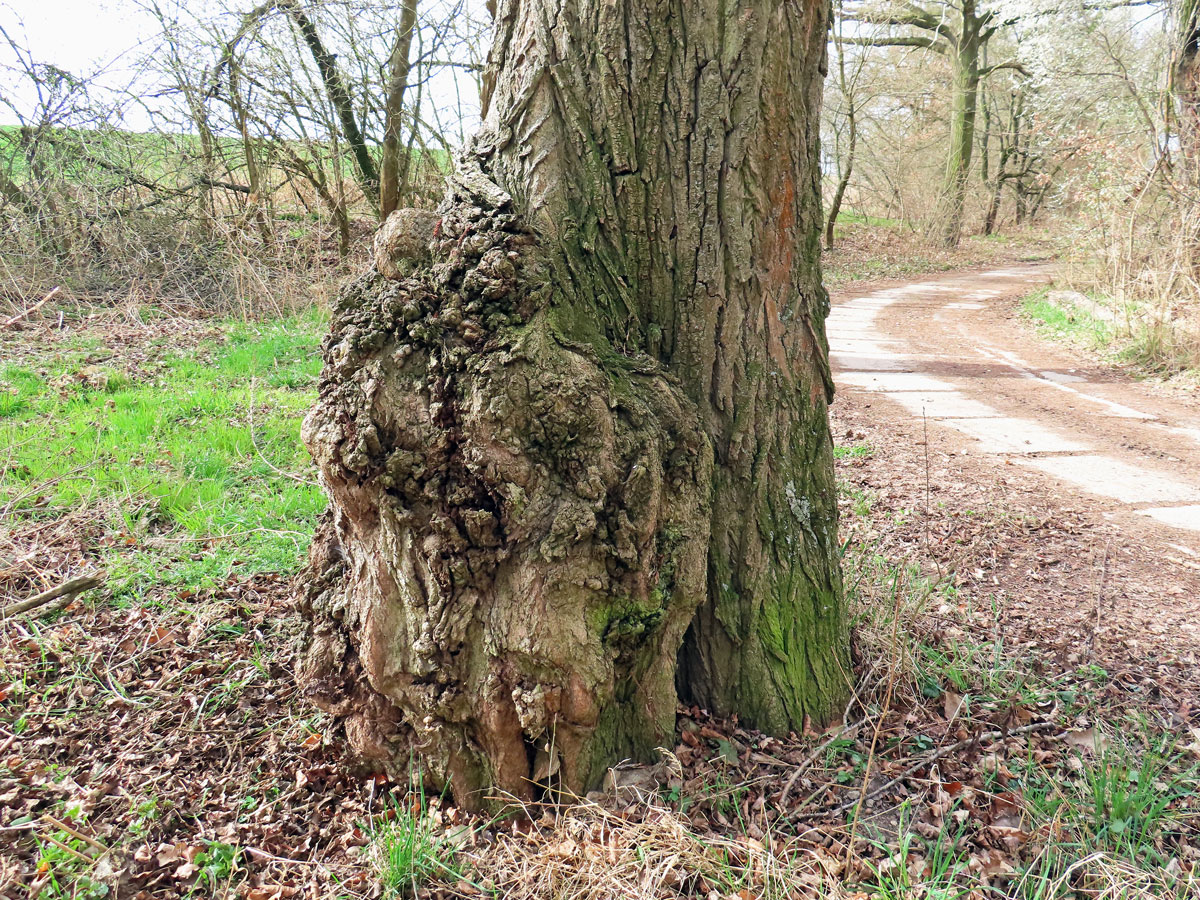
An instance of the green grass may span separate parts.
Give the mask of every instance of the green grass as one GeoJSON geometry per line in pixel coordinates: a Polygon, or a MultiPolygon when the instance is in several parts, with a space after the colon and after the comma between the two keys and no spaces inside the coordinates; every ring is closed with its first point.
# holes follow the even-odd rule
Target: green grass
{"type": "Polygon", "coordinates": [[[834,451],[834,459],[861,458],[870,457],[874,451],[870,444],[863,443],[843,446],[835,446],[834,451]]]}
{"type": "MultiPolygon", "coordinates": [[[[1094,722],[1093,731],[1108,738],[1063,745],[1055,754],[1031,742],[1026,755],[1008,754],[1004,766],[981,770],[980,793],[1005,795],[1020,811],[1020,833],[1033,839],[1017,852],[1004,852],[1010,875],[982,891],[976,870],[977,837],[971,837],[986,821],[969,809],[953,807],[931,823],[926,816],[919,829],[911,825],[904,804],[897,834],[880,841],[867,835],[881,859],[869,862],[864,894],[880,900],[951,899],[985,896],[1015,900],[1066,900],[1085,896],[1182,900],[1195,896],[1196,881],[1178,868],[1181,847],[1194,845],[1200,818],[1200,766],[1180,746],[1180,738],[1151,713],[1114,715],[1101,706],[1102,687],[1111,681],[1104,669],[1091,663],[1074,670],[1036,674],[1018,649],[1005,646],[998,632],[989,640],[980,632],[952,639],[921,626],[923,609],[952,600],[953,586],[891,561],[868,545],[850,543],[842,552],[847,594],[858,631],[858,643],[864,657],[898,667],[897,695],[910,702],[960,695],[952,717],[969,731],[991,728],[1013,710],[1057,710],[1065,731],[1075,731],[1072,722],[1094,722]]],[[[865,776],[860,741],[839,741],[827,747],[825,763],[839,783],[857,785],[865,776]]],[[[929,752],[936,743],[924,733],[900,734],[885,742],[888,754],[902,753],[909,759],[929,752]]]]}
{"type": "Polygon", "coordinates": [[[1051,302],[1049,298],[1050,288],[1040,288],[1021,300],[1021,311],[1026,317],[1034,322],[1041,333],[1050,337],[1070,339],[1095,348],[1108,347],[1115,338],[1108,324],[1069,303],[1062,304],[1051,302]]]}
{"type": "Polygon", "coordinates": [[[96,352],[87,344],[67,348],[40,366],[9,365],[0,370],[0,511],[8,511],[18,523],[57,517],[67,512],[95,508],[104,518],[103,562],[116,597],[138,600],[158,584],[197,591],[237,574],[292,571],[306,547],[325,498],[312,479],[311,463],[299,440],[299,420],[313,401],[320,364],[317,348],[321,319],[314,315],[261,325],[228,325],[224,341],[164,355],[150,371],[132,378],[110,364],[89,365],[96,352]]]}
{"type": "Polygon", "coordinates": [[[899,228],[903,223],[898,219],[868,215],[852,209],[843,208],[838,212],[837,225],[865,225],[875,227],[899,228]]]}
{"type": "Polygon", "coordinates": [[[425,812],[425,792],[418,787],[412,798],[419,801],[419,811],[412,811],[397,803],[392,808],[392,818],[374,829],[371,840],[377,873],[386,899],[416,896],[421,886],[433,879],[448,880],[452,883],[462,877],[461,868],[456,861],[456,849],[443,832],[425,812]]]}
{"type": "Polygon", "coordinates": [[[1058,821],[1061,825],[1067,842],[1080,848],[1097,849],[1141,865],[1167,866],[1175,843],[1163,840],[1187,826],[1195,827],[1200,780],[1196,765],[1189,765],[1173,747],[1172,737],[1133,724],[1111,740],[1081,756],[1076,777],[1064,780],[1058,772],[1048,772],[1031,761],[1022,775],[1022,785],[1028,813],[1033,821],[1058,821]],[[1141,738],[1146,746],[1135,746],[1129,736],[1141,738]]]}
{"type": "MultiPolygon", "coordinates": [[[[1043,288],[1024,298],[1021,305],[1022,313],[1034,323],[1043,336],[1072,342],[1086,347],[1109,361],[1118,362],[1153,376],[1172,376],[1200,371],[1200,338],[1193,332],[1175,322],[1157,318],[1131,302],[1116,321],[1105,321],[1068,302],[1052,303],[1048,298],[1050,288],[1043,288]]],[[[1117,306],[1112,299],[1093,296],[1112,307],[1117,306]]]]}
{"type": "Polygon", "coordinates": [[[881,864],[867,863],[873,874],[874,896],[881,900],[908,900],[919,897],[935,900],[954,900],[971,896],[976,890],[967,878],[971,860],[967,854],[959,850],[965,831],[964,826],[951,827],[951,820],[943,819],[935,836],[930,838],[919,836],[906,824],[911,817],[906,800],[901,807],[901,835],[895,849],[883,842],[874,842],[879,850],[889,854],[881,864]],[[925,860],[920,876],[914,876],[909,869],[913,857],[925,860]]]}

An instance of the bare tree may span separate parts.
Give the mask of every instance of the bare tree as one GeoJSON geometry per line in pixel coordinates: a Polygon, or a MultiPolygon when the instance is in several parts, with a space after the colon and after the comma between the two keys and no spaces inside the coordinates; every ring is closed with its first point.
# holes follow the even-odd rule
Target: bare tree
{"type": "Polygon", "coordinates": [[[1024,68],[1013,59],[989,65],[982,62],[985,49],[1001,28],[1010,23],[993,10],[982,7],[977,0],[936,0],[927,6],[906,2],[879,10],[863,7],[851,15],[860,21],[893,29],[892,33],[867,36],[842,36],[841,41],[879,46],[894,46],[923,48],[944,55],[951,63],[951,104],[950,129],[942,189],[942,211],[938,218],[938,238],[944,246],[954,247],[962,237],[964,208],[974,145],[980,83],[1000,69],[1024,68]]]}
{"type": "Polygon", "coordinates": [[[4,266],[15,285],[30,280],[31,291],[45,278],[82,292],[144,290],[193,303],[206,295],[221,303],[247,295],[271,298],[279,280],[296,281],[323,253],[326,236],[334,236],[341,256],[351,253],[354,219],[377,216],[385,174],[392,178],[390,204],[434,203],[454,145],[441,124],[470,114],[477,65],[476,24],[457,0],[430,0],[421,12],[413,2],[398,12],[367,0],[290,0],[248,8],[241,0],[197,6],[177,0],[138,0],[159,25],[157,39],[127,56],[128,85],[40,63],[6,22],[0,42],[0,64],[17,91],[0,91],[0,102],[20,127],[0,131],[0,204],[6,212],[4,266]],[[468,85],[447,118],[447,79],[468,85]],[[136,113],[140,133],[124,128],[130,112],[136,113]]]}
{"type": "Polygon", "coordinates": [[[845,0],[839,0],[833,15],[834,40],[833,45],[836,62],[836,97],[838,104],[836,112],[844,122],[845,145],[842,141],[843,131],[839,128],[834,129],[835,140],[834,159],[837,170],[837,182],[826,214],[825,249],[834,249],[836,223],[853,173],[858,143],[858,125],[861,102],[860,80],[864,70],[865,55],[861,53],[847,65],[847,43],[845,39],[845,0]]]}
{"type": "Polygon", "coordinates": [[[399,206],[401,191],[401,133],[404,97],[411,69],[411,49],[417,21],[417,0],[403,0],[401,16],[389,61],[389,75],[385,105],[385,114],[380,202],[380,217],[385,218],[399,206]]]}

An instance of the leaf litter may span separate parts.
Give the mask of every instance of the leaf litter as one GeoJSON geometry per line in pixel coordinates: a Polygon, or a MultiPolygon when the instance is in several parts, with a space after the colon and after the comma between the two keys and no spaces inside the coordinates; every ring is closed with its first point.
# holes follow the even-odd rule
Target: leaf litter
{"type": "MultiPolygon", "coordinates": [[[[895,512],[922,508],[920,466],[885,465],[868,454],[841,460],[848,576],[859,622],[854,643],[858,692],[843,721],[827,731],[773,739],[695,708],[679,709],[677,741],[653,764],[616,766],[602,792],[508,809],[504,816],[473,819],[435,796],[355,769],[342,757],[332,724],[300,697],[290,677],[303,628],[292,612],[288,574],[236,577],[210,590],[164,589],[128,606],[92,594],[43,619],[27,617],[0,622],[0,896],[275,899],[384,896],[378,840],[383,824],[411,817],[427,824],[445,856],[414,888],[429,897],[702,897],[708,900],[760,897],[1149,897],[1194,895],[1200,843],[1195,775],[1200,744],[1195,682],[1186,653],[1133,654],[1120,634],[1088,644],[1086,615],[1042,628],[995,605],[998,585],[1028,608],[1051,606],[1063,583],[1060,569],[1096,527],[1083,512],[1039,511],[968,516],[969,490],[931,519],[895,512]],[[1143,776],[1161,803],[1159,826],[1134,848],[1124,836],[1143,827],[1130,789],[1143,776]],[[1152,768],[1114,754],[1122,746],[1146,757],[1163,734],[1176,736],[1152,768]],[[902,644],[888,646],[889,616],[903,616],[902,644]],[[889,698],[882,689],[894,667],[897,689],[889,698]],[[888,591],[905,582],[903,599],[888,591]]],[[[85,517],[27,520],[6,546],[39,548],[5,563],[6,589],[18,594],[88,564],[86,548],[103,539],[85,517]]],[[[855,440],[870,441],[869,422],[846,425],[855,440]]],[[[1114,591],[1122,591],[1119,561],[1109,575],[1114,591]]]]}

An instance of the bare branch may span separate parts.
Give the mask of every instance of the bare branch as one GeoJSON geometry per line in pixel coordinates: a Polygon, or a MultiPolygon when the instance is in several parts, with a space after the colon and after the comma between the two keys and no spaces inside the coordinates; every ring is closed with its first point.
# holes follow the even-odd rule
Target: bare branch
{"type": "Polygon", "coordinates": [[[908,37],[901,36],[891,37],[843,37],[834,38],[836,43],[844,45],[851,45],[881,47],[893,46],[931,49],[943,54],[947,52],[946,46],[933,38],[912,36],[908,37]]]}

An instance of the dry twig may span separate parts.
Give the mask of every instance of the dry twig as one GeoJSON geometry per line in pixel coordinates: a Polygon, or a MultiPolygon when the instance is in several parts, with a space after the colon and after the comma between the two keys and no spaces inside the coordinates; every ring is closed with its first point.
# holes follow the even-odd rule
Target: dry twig
{"type": "Polygon", "coordinates": [[[0,609],[0,619],[5,619],[40,607],[60,597],[71,597],[100,585],[105,580],[99,575],[89,575],[78,577],[70,580],[61,585],[0,609]]]}
{"type": "Polygon", "coordinates": [[[863,804],[893,788],[920,770],[937,761],[975,744],[981,744],[986,741],[1040,731],[1057,730],[1058,726],[1052,722],[1038,722],[1015,729],[989,732],[965,739],[922,757],[896,777],[881,785],[832,809],[805,814],[799,819],[810,819],[823,817],[843,812],[859,804],[863,804]]]}
{"type": "Polygon", "coordinates": [[[0,323],[0,330],[4,330],[9,328],[26,318],[39,309],[60,292],[62,286],[56,286],[37,303],[21,312],[0,323]]]}

